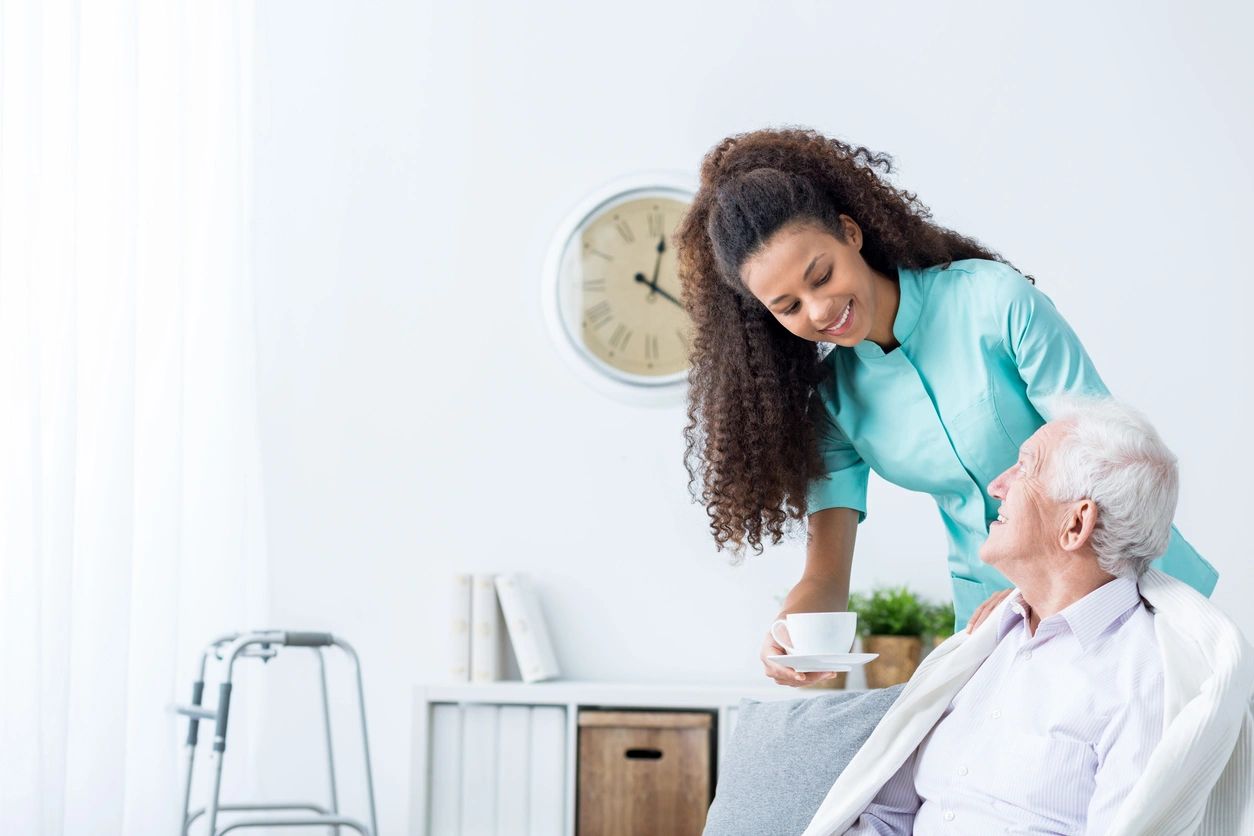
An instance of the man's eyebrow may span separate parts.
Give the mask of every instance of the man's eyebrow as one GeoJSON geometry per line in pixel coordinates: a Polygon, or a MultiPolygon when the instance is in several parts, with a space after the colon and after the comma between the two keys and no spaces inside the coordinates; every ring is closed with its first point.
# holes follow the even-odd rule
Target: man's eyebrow
{"type": "MultiPolygon", "coordinates": [[[[808,281],[808,277],[811,271],[814,267],[820,256],[816,255],[811,261],[807,267],[803,275],[803,281],[808,281]]],[[[767,306],[772,306],[776,304],[789,296],[789,294],[782,294],[769,302],[767,306]]]]}

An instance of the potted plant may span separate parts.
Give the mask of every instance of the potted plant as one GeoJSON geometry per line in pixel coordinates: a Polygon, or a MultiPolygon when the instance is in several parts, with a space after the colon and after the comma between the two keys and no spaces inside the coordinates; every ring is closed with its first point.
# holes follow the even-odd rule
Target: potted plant
{"type": "Polygon", "coordinates": [[[952,601],[942,604],[927,606],[925,634],[931,637],[933,650],[955,633],[955,613],[952,601]]]}
{"type": "Polygon", "coordinates": [[[880,688],[907,681],[919,665],[922,648],[922,637],[927,624],[927,607],[907,587],[876,588],[870,595],[854,594],[850,596],[849,609],[858,613],[858,631],[863,639],[863,650],[880,656],[866,665],[867,686],[871,688],[880,688]]]}

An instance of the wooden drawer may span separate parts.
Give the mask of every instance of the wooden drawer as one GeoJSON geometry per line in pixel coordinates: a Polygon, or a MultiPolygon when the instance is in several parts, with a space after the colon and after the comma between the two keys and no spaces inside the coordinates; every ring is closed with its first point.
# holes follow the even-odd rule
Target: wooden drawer
{"type": "Polygon", "coordinates": [[[713,714],[706,712],[671,712],[580,710],[578,717],[578,793],[577,812],[579,836],[700,836],[712,798],[713,736],[713,714]]]}

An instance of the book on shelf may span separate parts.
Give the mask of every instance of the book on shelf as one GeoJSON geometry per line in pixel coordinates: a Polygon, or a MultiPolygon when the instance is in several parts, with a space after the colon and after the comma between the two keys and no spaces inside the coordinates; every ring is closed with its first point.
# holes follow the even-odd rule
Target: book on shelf
{"type": "Polygon", "coordinates": [[[451,654],[449,672],[452,679],[457,682],[466,682],[470,680],[471,640],[470,625],[472,618],[472,575],[458,572],[454,575],[453,592],[453,602],[451,616],[451,654]]]}
{"type": "Polygon", "coordinates": [[[472,580],[471,611],[470,665],[472,682],[491,682],[501,679],[501,612],[497,599],[494,575],[489,573],[475,573],[472,580]]]}
{"type": "Polygon", "coordinates": [[[501,608],[522,679],[527,682],[536,682],[558,677],[560,673],[557,660],[537,594],[528,577],[520,573],[509,573],[496,576],[495,582],[501,608]]]}

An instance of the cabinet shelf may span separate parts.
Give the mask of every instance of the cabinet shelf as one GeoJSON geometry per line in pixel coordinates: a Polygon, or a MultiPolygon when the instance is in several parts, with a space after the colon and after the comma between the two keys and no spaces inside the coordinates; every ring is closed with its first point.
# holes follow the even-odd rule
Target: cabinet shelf
{"type": "Polygon", "coordinates": [[[579,711],[585,709],[702,710],[715,717],[716,771],[733,728],[740,699],[789,700],[832,693],[822,689],[796,689],[774,685],[700,685],[559,681],[535,683],[506,681],[487,683],[430,683],[414,688],[410,836],[456,836],[480,832],[490,821],[502,824],[488,832],[530,834],[537,836],[575,836],[575,818],[579,711]]]}

